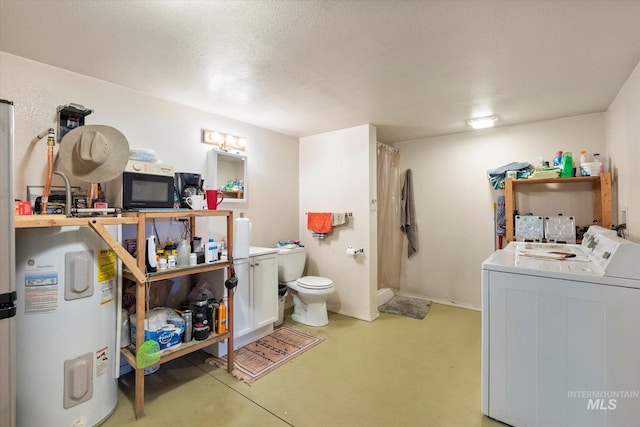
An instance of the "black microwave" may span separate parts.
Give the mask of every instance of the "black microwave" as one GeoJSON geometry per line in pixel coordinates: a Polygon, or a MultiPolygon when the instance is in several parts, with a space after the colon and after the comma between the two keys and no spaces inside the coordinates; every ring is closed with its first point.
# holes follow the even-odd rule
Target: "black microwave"
{"type": "Polygon", "coordinates": [[[120,207],[124,209],[175,208],[175,183],[173,167],[164,164],[148,162],[129,160],[125,169],[121,176],[107,185],[107,200],[110,207],[120,207]]]}

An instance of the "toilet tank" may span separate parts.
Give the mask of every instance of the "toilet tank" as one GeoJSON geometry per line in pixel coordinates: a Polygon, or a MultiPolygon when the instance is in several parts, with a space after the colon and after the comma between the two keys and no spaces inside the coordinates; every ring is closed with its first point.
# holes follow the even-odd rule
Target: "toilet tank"
{"type": "Polygon", "coordinates": [[[278,279],[279,283],[284,283],[296,280],[301,277],[302,277],[304,269],[306,257],[306,251],[304,247],[297,247],[299,248],[285,249],[283,248],[278,250],[278,279]]]}

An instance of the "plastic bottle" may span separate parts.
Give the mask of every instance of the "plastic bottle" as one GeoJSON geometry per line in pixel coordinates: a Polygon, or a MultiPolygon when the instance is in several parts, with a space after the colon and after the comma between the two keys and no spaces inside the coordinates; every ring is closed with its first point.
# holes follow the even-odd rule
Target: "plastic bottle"
{"type": "Polygon", "coordinates": [[[561,151],[557,151],[555,156],[553,158],[552,163],[552,167],[556,168],[560,168],[561,166],[563,152],[561,151]]]}
{"type": "Polygon", "coordinates": [[[226,317],[226,307],[223,300],[220,300],[217,310],[217,314],[216,331],[217,334],[221,334],[226,332],[226,324],[227,320],[226,317]]]}
{"type": "Polygon", "coordinates": [[[212,263],[216,261],[217,255],[217,245],[214,241],[213,237],[211,236],[210,236],[208,241],[205,246],[205,262],[208,263],[212,263]]]}
{"type": "Polygon", "coordinates": [[[599,153],[594,153],[594,162],[600,163],[599,164],[599,172],[602,173],[605,171],[604,164],[604,160],[599,153]]]}
{"type": "Polygon", "coordinates": [[[191,252],[190,243],[186,240],[182,240],[179,245],[177,250],[178,254],[177,263],[178,266],[185,266],[189,265],[189,257],[191,252]]]}
{"type": "Polygon", "coordinates": [[[573,166],[572,153],[570,152],[565,152],[562,154],[561,161],[561,170],[560,177],[572,177],[573,175],[573,166]]]}
{"type": "Polygon", "coordinates": [[[581,150],[580,153],[580,166],[587,162],[586,157],[586,152],[585,150],[581,150]]]}
{"type": "Polygon", "coordinates": [[[588,175],[588,173],[584,168],[584,164],[587,163],[587,158],[586,151],[581,149],[580,154],[580,161],[579,168],[580,174],[578,175],[584,176],[588,175]]]}
{"type": "Polygon", "coordinates": [[[220,246],[220,242],[215,242],[214,240],[212,248],[212,254],[213,260],[214,262],[219,260],[220,246]]]}

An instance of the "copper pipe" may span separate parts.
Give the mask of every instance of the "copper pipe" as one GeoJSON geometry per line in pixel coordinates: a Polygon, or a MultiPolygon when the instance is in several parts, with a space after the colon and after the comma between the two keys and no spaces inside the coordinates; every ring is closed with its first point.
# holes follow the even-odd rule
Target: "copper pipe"
{"type": "Polygon", "coordinates": [[[87,208],[92,208],[94,201],[99,198],[98,197],[99,192],[98,183],[90,183],[87,188],[87,208]]]}
{"type": "Polygon", "coordinates": [[[50,192],[51,184],[53,173],[53,154],[55,143],[55,139],[53,133],[49,133],[47,142],[48,150],[48,163],[47,172],[43,194],[41,200],[41,207],[40,214],[46,214],[47,212],[48,197],[50,192]]]}

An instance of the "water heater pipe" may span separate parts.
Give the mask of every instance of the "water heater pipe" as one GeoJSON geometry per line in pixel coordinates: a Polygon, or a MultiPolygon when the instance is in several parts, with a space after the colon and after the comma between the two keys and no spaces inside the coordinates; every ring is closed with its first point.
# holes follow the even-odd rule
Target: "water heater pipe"
{"type": "Polygon", "coordinates": [[[66,175],[62,172],[58,171],[54,171],[53,173],[63,178],[64,182],[65,182],[66,196],[66,201],[65,212],[67,217],[68,217],[72,216],[71,212],[72,200],[72,195],[70,182],[66,175]]]}
{"type": "Polygon", "coordinates": [[[47,145],[48,152],[47,153],[47,172],[43,194],[41,200],[41,214],[46,214],[47,212],[48,197],[50,192],[51,184],[53,173],[53,154],[55,143],[55,136],[51,127],[48,134],[47,145]]]}

